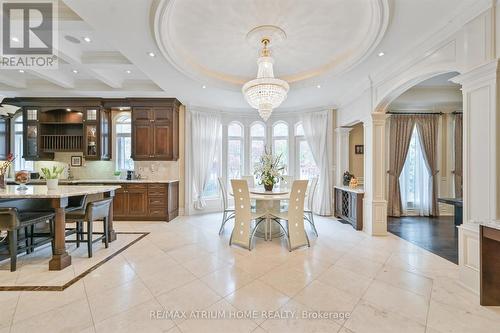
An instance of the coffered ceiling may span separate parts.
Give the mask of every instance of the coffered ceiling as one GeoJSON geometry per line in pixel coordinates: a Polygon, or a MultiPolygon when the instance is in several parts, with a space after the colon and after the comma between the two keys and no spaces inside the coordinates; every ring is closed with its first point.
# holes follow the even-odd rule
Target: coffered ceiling
{"type": "Polygon", "coordinates": [[[61,0],[59,8],[59,52],[60,65],[58,70],[28,70],[23,73],[12,70],[0,70],[0,95],[11,97],[21,96],[176,97],[186,104],[226,110],[250,110],[240,91],[242,83],[256,76],[258,49],[255,41],[249,42],[247,35],[253,28],[263,25],[278,26],[286,34],[282,42],[272,45],[276,76],[288,80],[291,86],[288,98],[279,110],[301,110],[322,107],[335,107],[372,75],[389,66],[414,47],[453,20],[458,14],[474,4],[474,0],[259,0],[61,0]]]}

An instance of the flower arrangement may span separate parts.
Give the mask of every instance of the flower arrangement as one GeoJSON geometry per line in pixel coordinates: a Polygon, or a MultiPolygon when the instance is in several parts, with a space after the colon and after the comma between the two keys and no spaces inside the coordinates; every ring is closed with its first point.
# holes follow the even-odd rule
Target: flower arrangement
{"type": "Polygon", "coordinates": [[[0,175],[5,175],[15,159],[12,153],[9,153],[5,162],[4,160],[0,166],[0,175]]]}
{"type": "Polygon", "coordinates": [[[15,159],[14,155],[11,153],[9,153],[5,162],[4,160],[0,166],[0,188],[3,189],[6,187],[6,176],[10,167],[13,163],[15,159]]]}
{"type": "Polygon", "coordinates": [[[282,154],[276,155],[276,156],[269,153],[268,154],[267,149],[264,154],[260,158],[259,164],[257,162],[254,167],[254,175],[257,176],[260,185],[264,185],[266,191],[272,191],[273,186],[281,180],[283,180],[283,174],[285,170],[285,166],[281,162],[282,154]]]}

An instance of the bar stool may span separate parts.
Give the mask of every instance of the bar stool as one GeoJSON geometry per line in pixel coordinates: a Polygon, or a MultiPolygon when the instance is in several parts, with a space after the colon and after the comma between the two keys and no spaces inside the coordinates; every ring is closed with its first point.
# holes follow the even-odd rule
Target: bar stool
{"type": "Polygon", "coordinates": [[[85,209],[82,209],[69,212],[66,215],[66,223],[76,223],[76,227],[75,231],[76,235],[76,240],[67,240],[68,243],[76,243],[78,248],[81,242],[86,242],[88,247],[88,257],[92,258],[92,249],[93,243],[104,240],[105,248],[108,248],[108,222],[110,209],[112,202],[112,197],[88,203],[85,209]],[[93,221],[103,220],[103,232],[93,232],[93,221]],[[86,231],[83,230],[83,222],[87,223],[86,231]],[[94,233],[101,236],[95,239],[93,237],[94,233]],[[85,235],[87,239],[83,239],[85,235]]]}
{"type": "Polygon", "coordinates": [[[8,248],[10,256],[10,271],[16,271],[17,259],[18,250],[25,250],[27,254],[33,251],[36,246],[40,246],[49,243],[53,243],[54,236],[52,231],[49,235],[44,235],[43,240],[39,241],[35,241],[33,234],[34,225],[43,222],[49,221],[50,225],[50,230],[53,231],[54,218],[55,214],[52,212],[19,212],[17,208],[12,207],[0,208],[0,230],[8,230],[8,248]],[[24,228],[25,236],[25,245],[19,245],[19,232],[24,228]],[[29,227],[31,230],[31,235],[28,231],[29,227]]]}

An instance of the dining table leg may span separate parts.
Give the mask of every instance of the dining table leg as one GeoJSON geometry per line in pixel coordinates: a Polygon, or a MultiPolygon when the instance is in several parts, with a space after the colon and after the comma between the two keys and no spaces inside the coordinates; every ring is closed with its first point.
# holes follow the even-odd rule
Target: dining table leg
{"type": "MultiPolygon", "coordinates": [[[[116,233],[113,227],[113,202],[110,206],[110,209],[108,217],[108,242],[111,242],[117,239],[116,233]]],[[[104,192],[104,197],[109,198],[114,198],[115,194],[115,191],[104,192]]]]}
{"type": "Polygon", "coordinates": [[[54,235],[54,249],[52,258],[49,262],[49,270],[61,270],[71,265],[71,257],[66,250],[65,243],[65,230],[66,226],[65,217],[65,208],[68,204],[68,197],[64,198],[57,198],[51,200],[51,206],[55,212],[54,235]]]}

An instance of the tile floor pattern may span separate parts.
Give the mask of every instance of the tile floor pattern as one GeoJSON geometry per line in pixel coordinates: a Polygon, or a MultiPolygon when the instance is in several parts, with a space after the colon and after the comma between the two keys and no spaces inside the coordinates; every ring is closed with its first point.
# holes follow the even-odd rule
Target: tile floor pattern
{"type": "Polygon", "coordinates": [[[217,234],[221,214],[212,214],[192,217],[181,217],[169,223],[129,222],[115,224],[118,231],[150,231],[150,235],[117,256],[71,287],[62,292],[0,292],[0,332],[311,332],[371,333],[378,332],[500,332],[500,308],[479,306],[478,297],[459,285],[457,266],[396,236],[370,237],[330,218],[316,218],[320,238],[311,237],[311,247],[289,253],[279,239],[271,242],[258,241],[253,251],[228,246],[230,225],[221,238],[217,234]],[[223,319],[191,318],[150,319],[151,311],[168,310],[183,311],[209,310],[230,312],[240,310],[275,311],[313,314],[340,312],[350,314],[349,318],[334,317],[310,320],[299,318],[282,319],[257,317],[240,319],[230,318],[223,319]]]}

